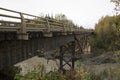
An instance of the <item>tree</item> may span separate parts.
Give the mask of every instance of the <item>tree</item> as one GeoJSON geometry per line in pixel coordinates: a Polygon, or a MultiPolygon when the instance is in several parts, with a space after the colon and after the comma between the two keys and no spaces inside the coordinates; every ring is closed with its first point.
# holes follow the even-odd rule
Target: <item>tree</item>
{"type": "MultiPolygon", "coordinates": [[[[72,20],[68,19],[64,14],[57,14],[55,17],[55,19],[61,21],[64,25],[66,28],[67,29],[69,29],[70,27],[71,30],[75,28],[76,27],[72,20]]],[[[78,26],[77,25],[77,27],[78,27],[78,26]]]]}
{"type": "Polygon", "coordinates": [[[111,2],[115,3],[115,8],[114,8],[116,12],[116,16],[120,10],[120,0],[111,0],[111,2]]]}
{"type": "Polygon", "coordinates": [[[55,17],[55,19],[60,20],[67,20],[67,17],[63,14],[56,14],[55,17]]]}
{"type": "Polygon", "coordinates": [[[93,42],[92,46],[96,49],[97,47],[97,49],[101,49],[105,51],[111,51],[120,50],[120,15],[116,15],[118,16],[106,16],[101,18],[95,26],[95,36],[92,38],[94,38],[92,42],[93,42]]]}

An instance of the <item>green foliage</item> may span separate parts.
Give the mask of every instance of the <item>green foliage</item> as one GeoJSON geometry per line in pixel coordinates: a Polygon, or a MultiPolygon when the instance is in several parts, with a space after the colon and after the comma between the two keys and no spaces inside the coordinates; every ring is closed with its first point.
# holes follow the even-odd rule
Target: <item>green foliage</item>
{"type": "Polygon", "coordinates": [[[12,67],[8,67],[2,70],[0,70],[0,80],[5,80],[3,79],[7,80],[5,79],[13,80],[15,75],[19,73],[21,69],[19,67],[11,66],[12,67]]]}
{"type": "Polygon", "coordinates": [[[16,74],[15,79],[16,80],[120,80],[120,76],[119,76],[120,74],[120,70],[119,66],[115,68],[110,67],[105,69],[99,73],[95,74],[97,73],[95,71],[88,68],[88,65],[85,65],[77,62],[77,68],[74,70],[72,69],[65,72],[67,73],[63,74],[62,73],[58,71],[53,71],[52,73],[52,71],[48,73],[45,72],[45,70],[44,66],[40,65],[35,68],[34,70],[23,76],[19,74],[16,74]]]}
{"type": "Polygon", "coordinates": [[[27,72],[29,73],[23,76],[20,74],[16,74],[15,79],[16,80],[46,80],[46,72],[44,71],[46,71],[44,66],[43,65],[39,65],[35,67],[33,71],[29,72],[27,72]]]}
{"type": "Polygon", "coordinates": [[[47,79],[52,80],[65,80],[65,76],[61,73],[57,72],[50,72],[49,74],[48,72],[47,79]]]}
{"type": "Polygon", "coordinates": [[[89,65],[79,64],[78,62],[77,66],[78,64],[76,71],[77,71],[75,80],[120,80],[120,75],[119,77],[120,73],[120,70],[119,65],[120,67],[119,63],[116,67],[113,67],[109,66],[109,67],[104,69],[97,73],[96,74],[96,70],[94,70],[95,67],[88,68],[88,66],[91,66],[89,65]],[[92,70],[91,68],[92,68],[94,69],[92,70]]]}
{"type": "Polygon", "coordinates": [[[116,51],[115,57],[117,62],[120,63],[120,50],[118,51],[116,51]]]}
{"type": "Polygon", "coordinates": [[[52,71],[48,73],[46,73],[46,70],[44,66],[43,65],[39,65],[37,66],[35,67],[37,68],[33,68],[35,69],[30,72],[27,73],[29,74],[24,75],[24,76],[20,74],[16,74],[15,78],[13,79],[18,80],[65,80],[64,74],[63,76],[60,72],[55,72],[57,71],[53,72],[52,71]]]}
{"type": "Polygon", "coordinates": [[[107,51],[111,51],[120,50],[120,15],[116,16],[110,16],[102,17],[96,25],[95,28],[95,35],[91,37],[93,38],[91,43],[93,44],[91,44],[95,51],[96,48],[102,50],[107,51]]]}

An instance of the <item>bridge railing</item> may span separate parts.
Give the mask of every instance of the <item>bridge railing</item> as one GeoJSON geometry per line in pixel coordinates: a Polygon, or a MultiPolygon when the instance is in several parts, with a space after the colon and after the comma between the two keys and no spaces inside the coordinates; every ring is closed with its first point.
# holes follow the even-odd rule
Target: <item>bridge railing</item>
{"type": "Polygon", "coordinates": [[[22,33],[26,33],[28,31],[48,31],[46,32],[55,31],[64,31],[62,32],[69,31],[74,31],[79,29],[80,28],[75,29],[77,28],[72,28],[69,26],[67,26],[61,22],[54,19],[44,18],[37,16],[33,15],[20,12],[16,11],[3,8],[0,7],[0,10],[2,10],[10,12],[16,13],[20,15],[19,17],[17,16],[10,15],[4,14],[0,14],[1,17],[4,17],[17,19],[21,20],[21,22],[17,22],[7,21],[0,20],[0,27],[1,25],[0,29],[2,30],[3,28],[3,30],[7,29],[8,30],[12,30],[14,31],[19,29],[19,32],[22,33]],[[34,18],[30,19],[23,17],[26,15],[34,18]]]}
{"type": "Polygon", "coordinates": [[[0,6],[0,10],[1,10],[14,13],[18,14],[20,16],[10,15],[11,14],[0,13],[0,17],[2,17],[16,19],[20,20],[20,22],[12,21],[4,20],[0,20],[0,31],[15,31],[21,34],[25,34],[29,31],[34,31],[49,32],[55,32],[53,31],[58,32],[81,32],[90,31],[86,29],[80,29],[80,28],[73,25],[72,26],[65,24],[62,22],[53,18],[52,19],[50,18],[44,18],[37,16],[29,14],[16,11],[8,9],[2,8],[0,6]],[[27,18],[24,16],[29,16],[33,18],[27,18]]]}

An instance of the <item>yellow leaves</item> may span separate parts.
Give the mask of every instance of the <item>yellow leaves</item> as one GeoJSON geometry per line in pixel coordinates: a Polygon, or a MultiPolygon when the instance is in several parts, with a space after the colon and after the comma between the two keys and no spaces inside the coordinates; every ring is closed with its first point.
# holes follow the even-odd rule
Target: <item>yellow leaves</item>
{"type": "Polygon", "coordinates": [[[120,50],[118,51],[116,51],[115,57],[117,62],[120,62],[120,50]]]}
{"type": "Polygon", "coordinates": [[[120,40],[120,15],[116,15],[118,16],[110,16],[102,17],[100,21],[96,24],[95,30],[96,34],[95,39],[96,37],[94,47],[100,48],[106,50],[106,51],[109,50],[116,50],[120,49],[120,44],[119,46],[120,40]]]}
{"type": "Polygon", "coordinates": [[[79,77],[84,78],[88,73],[82,70],[78,70],[76,76],[81,76],[79,77]]]}

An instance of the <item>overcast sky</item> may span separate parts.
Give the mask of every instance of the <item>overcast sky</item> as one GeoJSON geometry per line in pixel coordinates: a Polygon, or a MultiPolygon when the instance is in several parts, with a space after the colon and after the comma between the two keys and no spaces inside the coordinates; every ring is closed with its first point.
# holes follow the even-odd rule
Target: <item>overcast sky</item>
{"type": "Polygon", "coordinates": [[[114,5],[114,4],[109,1],[111,0],[0,0],[0,7],[2,7],[10,9],[19,11],[27,13],[36,15],[40,15],[41,13],[46,14],[51,14],[49,15],[53,14],[53,15],[62,13],[63,14],[64,14],[76,24],[84,26],[86,28],[94,28],[95,23],[97,23],[99,19],[103,16],[108,15],[114,15],[114,9],[113,11],[114,5]]]}

